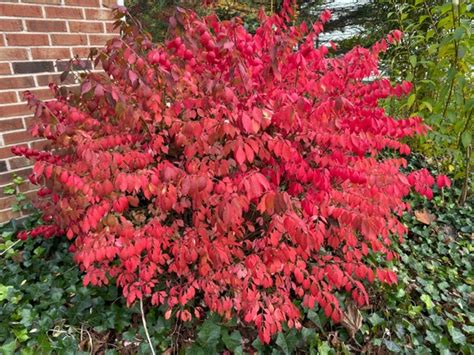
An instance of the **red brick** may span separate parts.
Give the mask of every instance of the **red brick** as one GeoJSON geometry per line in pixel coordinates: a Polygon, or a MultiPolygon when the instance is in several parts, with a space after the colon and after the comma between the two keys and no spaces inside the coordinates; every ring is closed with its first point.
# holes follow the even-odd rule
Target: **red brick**
{"type": "Polygon", "coordinates": [[[22,88],[29,88],[34,87],[36,86],[34,80],[32,76],[27,76],[21,77],[17,76],[15,77],[4,77],[0,78],[0,90],[3,90],[15,88],[17,89],[22,88]]]}
{"type": "MultiPolygon", "coordinates": [[[[55,83],[57,84],[61,83],[60,78],[61,74],[57,73],[59,74],[53,74],[39,75],[38,74],[37,79],[39,86],[47,86],[51,83],[55,83]]],[[[67,76],[69,77],[61,84],[74,84],[74,77],[71,75],[67,76]]]]}
{"type": "Polygon", "coordinates": [[[49,4],[61,4],[61,0],[22,0],[22,2],[27,3],[32,3],[49,4]]]}
{"type": "MultiPolygon", "coordinates": [[[[30,191],[36,193],[36,190],[38,190],[38,186],[37,185],[33,185],[29,180],[25,180],[24,183],[19,186],[20,193],[21,192],[26,192],[30,191]]],[[[31,163],[27,165],[30,166],[31,164],[31,163]]]]}
{"type": "Polygon", "coordinates": [[[105,9],[85,9],[86,18],[88,19],[95,20],[113,20],[114,18],[113,13],[111,10],[105,9]]]}
{"type": "Polygon", "coordinates": [[[22,29],[23,29],[21,20],[11,19],[1,19],[0,22],[0,32],[15,32],[22,31],[22,29]]]}
{"type": "Polygon", "coordinates": [[[102,33],[103,31],[103,26],[102,22],[93,22],[71,21],[70,20],[69,25],[70,32],[75,33],[102,33]]]}
{"type": "Polygon", "coordinates": [[[9,196],[11,197],[1,198],[0,199],[0,210],[10,209],[16,201],[16,197],[14,196],[9,196]]]}
{"type": "Polygon", "coordinates": [[[11,74],[11,69],[9,64],[7,63],[0,63],[0,75],[11,74]]]}
{"type": "Polygon", "coordinates": [[[11,210],[0,211],[0,224],[3,223],[10,221],[11,219],[15,219],[20,217],[21,216],[20,212],[14,212],[11,210]]]}
{"type": "Polygon", "coordinates": [[[8,4],[2,3],[4,4],[0,4],[0,13],[2,16],[17,17],[42,17],[41,7],[39,6],[23,4],[8,4]]]}
{"type": "MultiPolygon", "coordinates": [[[[11,150],[13,146],[8,146],[10,147],[1,147],[0,150],[0,159],[4,159],[16,156],[11,152],[11,150]]],[[[23,147],[27,147],[27,144],[20,144],[17,146],[23,147]]]]}
{"type": "Polygon", "coordinates": [[[90,46],[91,45],[96,45],[100,46],[104,45],[107,41],[118,36],[114,35],[89,35],[90,46]]]}
{"type": "Polygon", "coordinates": [[[29,131],[17,131],[19,132],[7,133],[3,134],[3,137],[5,144],[13,144],[27,142],[31,141],[34,139],[29,131]]]}
{"type": "Polygon", "coordinates": [[[70,59],[69,61],[56,61],[56,67],[58,72],[62,72],[73,69],[71,70],[78,71],[91,70],[92,68],[92,64],[90,60],[83,60],[77,61],[75,60],[71,63],[70,59]]]}
{"type": "Polygon", "coordinates": [[[30,116],[28,117],[24,117],[23,119],[26,126],[26,130],[28,130],[32,127],[35,122],[37,122],[35,117],[34,116],[30,116]]]}
{"type": "Polygon", "coordinates": [[[14,119],[0,120],[0,132],[12,131],[15,130],[24,129],[23,122],[21,118],[18,118],[14,119]]]}
{"type": "Polygon", "coordinates": [[[86,45],[88,44],[86,35],[74,34],[53,34],[51,35],[52,45],[86,45]]]}
{"type": "Polygon", "coordinates": [[[14,177],[14,175],[24,177],[22,178],[27,178],[27,177],[31,172],[32,169],[30,168],[24,168],[26,169],[18,170],[18,171],[1,174],[0,175],[0,185],[6,185],[11,183],[14,177]]]}
{"type": "Polygon", "coordinates": [[[42,150],[47,150],[51,149],[51,144],[48,140],[42,139],[43,140],[39,140],[32,142],[29,143],[31,149],[42,150]]]}
{"type": "Polygon", "coordinates": [[[10,169],[13,170],[24,168],[32,164],[31,163],[28,159],[27,159],[23,157],[16,157],[18,158],[13,158],[9,160],[10,169]]]}
{"type": "Polygon", "coordinates": [[[46,17],[49,18],[60,19],[58,18],[71,19],[82,19],[83,17],[82,9],[78,8],[60,7],[45,7],[46,17]]]}
{"type": "Polygon", "coordinates": [[[67,59],[71,58],[71,53],[69,48],[32,48],[31,51],[33,59],[67,59]]]}
{"type": "MultiPolygon", "coordinates": [[[[0,92],[0,104],[6,104],[13,103],[17,102],[17,96],[15,92],[11,91],[7,92],[0,92]]],[[[2,131],[4,130],[0,128],[0,131],[2,131]]],[[[0,126],[1,128],[1,120],[0,122],[0,126]]]]}
{"type": "MultiPolygon", "coordinates": [[[[24,192],[27,200],[29,201],[33,201],[37,199],[37,193],[38,187],[34,185],[30,185],[32,186],[28,189],[26,189],[26,186],[24,191],[22,191],[22,185],[26,185],[24,182],[21,186],[20,184],[20,191],[24,192]]],[[[32,208],[26,211],[34,212],[34,208],[32,208]]],[[[25,210],[23,210],[22,213],[25,214],[25,210]]]]}
{"type": "Polygon", "coordinates": [[[27,30],[31,32],[66,32],[67,30],[65,21],[38,20],[27,20],[26,22],[27,30]]]}
{"type": "Polygon", "coordinates": [[[42,89],[30,90],[31,93],[35,95],[35,97],[41,100],[45,100],[52,99],[53,97],[53,95],[50,89],[49,88],[47,89],[42,89]]]}
{"type": "Polygon", "coordinates": [[[0,35],[0,47],[5,46],[5,42],[4,37],[1,33],[0,35]]]}
{"type": "MultiPolygon", "coordinates": [[[[12,195],[5,194],[3,190],[4,188],[5,187],[0,187],[0,198],[12,197],[10,196],[12,195]]],[[[0,163],[5,162],[6,165],[6,161],[4,161],[0,160],[0,163]]]]}
{"type": "Polygon", "coordinates": [[[105,7],[110,8],[115,5],[117,5],[117,0],[102,0],[102,5],[105,7]]]}
{"type": "Polygon", "coordinates": [[[108,33],[115,33],[119,34],[120,33],[120,29],[119,28],[115,28],[114,23],[115,22],[106,22],[104,23],[105,27],[105,32],[108,33]]]}
{"type": "MultiPolygon", "coordinates": [[[[12,105],[0,106],[0,118],[18,116],[26,115],[31,113],[31,111],[25,103],[21,103],[21,104],[12,105]]],[[[8,144],[6,141],[4,143],[8,144]]]]}
{"type": "Polygon", "coordinates": [[[90,47],[74,47],[76,48],[71,48],[72,53],[74,57],[79,56],[79,58],[87,58],[92,48],[90,47]]]}
{"type": "Polygon", "coordinates": [[[28,59],[27,53],[26,49],[16,48],[0,48],[0,60],[6,61],[17,60],[28,59]]]}
{"type": "Polygon", "coordinates": [[[100,7],[100,1],[98,0],[65,0],[65,4],[68,5],[76,6],[95,7],[100,7]]]}
{"type": "Polygon", "coordinates": [[[19,34],[8,34],[6,35],[8,46],[36,46],[49,45],[49,40],[47,34],[19,34]]]}

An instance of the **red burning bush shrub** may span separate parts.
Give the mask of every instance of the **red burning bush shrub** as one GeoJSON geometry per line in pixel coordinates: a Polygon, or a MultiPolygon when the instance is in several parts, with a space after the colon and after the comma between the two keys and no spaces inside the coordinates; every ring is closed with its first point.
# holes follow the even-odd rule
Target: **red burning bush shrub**
{"type": "MultiPolygon", "coordinates": [[[[227,317],[236,316],[256,326],[264,343],[286,323],[290,327],[300,327],[300,310],[293,301],[299,299],[306,308],[318,305],[337,323],[343,315],[336,294],[348,294],[360,307],[368,302],[364,281],[396,283],[396,275],[382,263],[374,266],[369,255],[379,255],[390,261],[395,255],[391,249],[392,240],[401,238],[406,229],[396,217],[409,207],[403,200],[412,188],[429,196],[434,179],[423,170],[407,176],[399,170],[407,163],[403,158],[384,158],[380,153],[389,149],[408,155],[409,149],[400,139],[426,130],[418,117],[394,119],[376,105],[380,99],[409,92],[409,83],[392,87],[388,80],[377,78],[377,55],[388,46],[384,39],[369,50],[358,47],[340,57],[328,57],[329,48],[312,45],[322,29],[321,21],[310,28],[288,26],[284,15],[265,17],[254,35],[248,33],[238,20],[219,22],[214,16],[202,19],[191,13],[179,12],[170,22],[175,38],[164,45],[155,45],[135,28],[124,25],[124,37],[110,41],[97,58],[107,74],[89,73],[82,82],[80,94],[64,96],[56,87],[56,100],[41,103],[28,93],[29,103],[36,108],[37,121],[32,134],[49,139],[54,149],[40,152],[17,147],[16,153],[36,160],[30,180],[41,187],[39,207],[44,214],[45,225],[21,235],[65,235],[74,242],[70,248],[85,275],[84,284],[105,285],[114,282],[121,287],[129,304],[146,297],[154,305],[167,305],[166,317],[175,316],[183,320],[201,317],[205,308],[227,317]]],[[[401,33],[395,32],[388,40],[398,41],[401,33]]],[[[329,17],[325,11],[322,22],[329,17]]]]}

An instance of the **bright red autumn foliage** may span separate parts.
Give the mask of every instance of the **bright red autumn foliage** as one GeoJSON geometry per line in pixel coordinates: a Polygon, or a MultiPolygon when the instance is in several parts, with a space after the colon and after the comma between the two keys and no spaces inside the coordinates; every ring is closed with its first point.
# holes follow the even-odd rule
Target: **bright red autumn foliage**
{"type": "MultiPolygon", "coordinates": [[[[336,323],[343,316],[336,293],[348,294],[361,307],[369,302],[364,281],[396,283],[396,275],[382,264],[373,266],[368,254],[383,255],[388,261],[395,257],[390,245],[407,231],[397,217],[410,207],[402,200],[412,189],[429,196],[434,180],[426,170],[406,175],[399,170],[407,164],[404,158],[383,158],[381,151],[389,149],[408,155],[409,149],[400,139],[426,131],[419,117],[404,119],[390,118],[378,104],[379,99],[407,94],[412,86],[406,82],[393,88],[387,79],[378,78],[378,54],[386,49],[388,41],[382,40],[369,50],[358,47],[340,57],[331,56],[329,48],[312,45],[330,15],[327,11],[312,28],[287,26],[286,15],[264,16],[255,34],[248,33],[239,20],[219,22],[214,16],[203,19],[183,11],[170,21],[174,39],[157,46],[133,27],[124,26],[124,38],[112,40],[97,58],[107,74],[89,73],[82,82],[80,93],[63,96],[56,87],[57,99],[43,103],[26,94],[38,118],[32,134],[49,139],[54,149],[43,152],[17,147],[14,152],[36,161],[30,180],[39,186],[40,206],[46,224],[19,237],[65,235],[72,241],[71,251],[85,274],[84,283],[101,286],[114,282],[121,287],[129,305],[139,298],[149,299],[153,305],[165,304],[169,310],[165,317],[175,316],[185,320],[201,317],[205,307],[226,317],[236,316],[257,327],[261,340],[267,342],[284,324],[299,328],[301,315],[295,300],[310,308],[319,305],[336,323]]],[[[388,42],[398,42],[401,33],[395,31],[388,42]]]]}

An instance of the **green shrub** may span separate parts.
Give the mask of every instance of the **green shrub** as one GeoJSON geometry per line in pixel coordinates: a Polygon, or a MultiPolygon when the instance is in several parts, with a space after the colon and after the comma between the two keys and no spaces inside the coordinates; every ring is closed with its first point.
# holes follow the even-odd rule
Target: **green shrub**
{"type": "Polygon", "coordinates": [[[394,25],[402,30],[405,35],[400,45],[391,51],[386,59],[390,75],[398,80],[402,78],[413,82],[413,92],[401,106],[398,101],[389,103],[393,111],[405,115],[421,115],[433,129],[427,136],[418,137],[411,142],[413,147],[433,160],[434,164],[454,177],[463,188],[459,195],[460,203],[465,201],[468,189],[472,186],[472,167],[474,158],[471,153],[472,147],[474,96],[474,55],[473,38],[471,34],[474,15],[472,2],[463,0],[450,2],[435,0],[407,0],[399,1],[389,0],[393,10],[388,15],[394,25]]]}

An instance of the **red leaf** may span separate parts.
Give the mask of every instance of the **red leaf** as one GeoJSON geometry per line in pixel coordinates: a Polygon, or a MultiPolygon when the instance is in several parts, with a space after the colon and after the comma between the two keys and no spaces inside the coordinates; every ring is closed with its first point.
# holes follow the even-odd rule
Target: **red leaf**
{"type": "Polygon", "coordinates": [[[238,164],[241,165],[245,162],[245,154],[244,150],[241,145],[238,145],[236,150],[235,153],[235,158],[238,164]]]}

